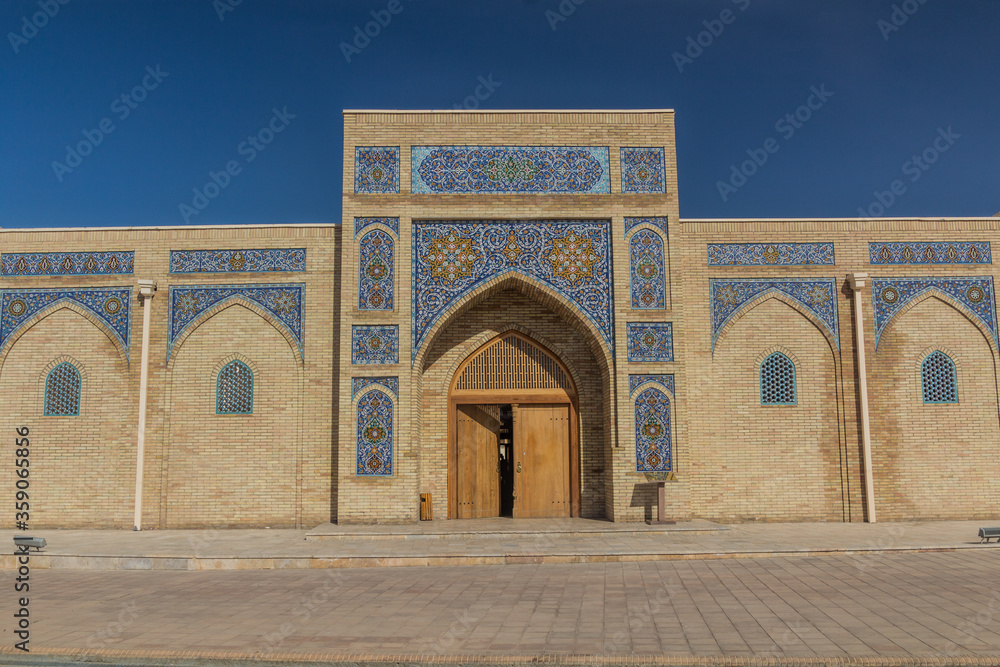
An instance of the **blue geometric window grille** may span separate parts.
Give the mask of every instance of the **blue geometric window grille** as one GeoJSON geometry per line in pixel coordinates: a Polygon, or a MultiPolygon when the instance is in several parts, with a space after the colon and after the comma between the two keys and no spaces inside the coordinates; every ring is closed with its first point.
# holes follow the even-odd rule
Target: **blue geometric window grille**
{"type": "Polygon", "coordinates": [[[790,359],[780,352],[775,352],[765,359],[760,368],[760,388],[762,405],[796,405],[796,384],[794,363],[790,359]]]}
{"type": "Polygon", "coordinates": [[[670,427],[670,404],[666,394],[652,387],[641,392],[635,400],[636,456],[636,472],[671,472],[672,466],[670,427]]]}
{"type": "Polygon", "coordinates": [[[65,362],[59,364],[50,371],[46,379],[43,416],[79,416],[81,388],[81,377],[79,372],[71,363],[65,362]]]}
{"type": "Polygon", "coordinates": [[[957,403],[957,385],[955,364],[948,356],[940,351],[936,351],[926,357],[922,363],[921,372],[923,399],[923,403],[957,403]]]}
{"type": "Polygon", "coordinates": [[[664,248],[662,238],[656,233],[646,228],[634,233],[630,241],[631,297],[633,309],[665,309],[664,248]]]}
{"type": "Polygon", "coordinates": [[[223,367],[218,376],[217,383],[217,414],[253,414],[253,372],[248,366],[240,361],[235,360],[223,367]]]}

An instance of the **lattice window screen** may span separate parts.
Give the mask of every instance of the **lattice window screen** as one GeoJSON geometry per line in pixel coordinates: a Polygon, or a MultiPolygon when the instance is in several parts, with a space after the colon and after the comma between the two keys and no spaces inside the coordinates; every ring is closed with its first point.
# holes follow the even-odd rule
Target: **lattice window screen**
{"type": "Polygon", "coordinates": [[[794,363],[779,351],[766,358],[760,367],[760,381],[761,405],[796,405],[796,392],[794,363]]]}
{"type": "Polygon", "coordinates": [[[923,394],[923,402],[928,403],[958,403],[957,392],[956,370],[953,361],[945,354],[940,351],[935,351],[923,361],[921,371],[923,394]]]}
{"type": "Polygon", "coordinates": [[[499,339],[482,350],[465,368],[457,381],[456,390],[562,389],[572,393],[572,386],[566,374],[555,360],[538,347],[513,334],[499,339]]]}
{"type": "Polygon", "coordinates": [[[226,365],[219,373],[217,391],[217,414],[253,414],[253,374],[251,369],[245,364],[237,360],[226,365]]]}
{"type": "Polygon", "coordinates": [[[65,362],[58,365],[50,371],[46,380],[44,407],[44,416],[74,416],[79,415],[81,387],[81,377],[79,372],[71,363],[65,362]]]}

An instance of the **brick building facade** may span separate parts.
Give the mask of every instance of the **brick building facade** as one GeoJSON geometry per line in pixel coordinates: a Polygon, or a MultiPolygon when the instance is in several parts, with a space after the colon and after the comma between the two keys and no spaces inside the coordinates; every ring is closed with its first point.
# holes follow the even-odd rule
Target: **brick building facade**
{"type": "Polygon", "coordinates": [[[340,224],[147,228],[0,230],[0,408],[9,429],[30,428],[32,526],[132,527],[140,486],[142,527],[272,526],[416,521],[423,493],[435,519],[499,516],[577,516],[641,522],[655,512],[656,481],[665,479],[666,512],[674,518],[789,521],[984,517],[1000,513],[1000,409],[997,386],[998,339],[991,248],[999,219],[680,220],[671,111],[503,112],[358,112],[345,112],[343,218],[340,224]],[[152,297],[141,297],[140,280],[156,283],[152,297]],[[144,332],[148,339],[145,380],[142,357],[144,332]]]}

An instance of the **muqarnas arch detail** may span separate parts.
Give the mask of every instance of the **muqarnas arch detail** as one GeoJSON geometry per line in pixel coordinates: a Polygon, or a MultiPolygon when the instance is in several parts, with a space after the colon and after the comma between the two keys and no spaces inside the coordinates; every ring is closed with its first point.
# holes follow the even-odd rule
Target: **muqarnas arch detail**
{"type": "Polygon", "coordinates": [[[998,342],[997,322],[992,277],[925,277],[921,278],[879,278],[871,280],[871,286],[875,324],[876,350],[882,333],[894,316],[903,310],[908,303],[929,292],[938,292],[963,305],[975,319],[982,326],[992,335],[994,343],[998,342]]]}
{"type": "Polygon", "coordinates": [[[254,304],[270,314],[291,336],[298,346],[300,358],[304,360],[303,308],[304,284],[258,284],[207,286],[173,286],[169,288],[168,301],[168,360],[179,337],[208,310],[224,302],[244,300],[254,304]]]}
{"type": "Polygon", "coordinates": [[[362,236],[359,245],[359,310],[386,310],[390,311],[394,309],[394,241],[388,233],[375,229],[362,236]]]}
{"type": "Polygon", "coordinates": [[[665,257],[663,238],[653,230],[641,229],[632,235],[629,242],[631,285],[631,304],[633,309],[666,309],[665,257]]]}
{"type": "Polygon", "coordinates": [[[816,318],[839,351],[839,332],[837,308],[837,280],[832,278],[826,279],[799,279],[773,280],[747,279],[710,279],[710,294],[712,321],[712,346],[713,350],[720,333],[749,303],[770,292],[780,293],[798,304],[816,318]]]}
{"type": "Polygon", "coordinates": [[[446,310],[478,286],[500,275],[515,273],[535,279],[554,290],[581,311],[594,325],[610,349],[614,349],[609,221],[470,221],[414,223],[413,254],[412,358],[415,358],[429,331],[446,310]]]}
{"type": "Polygon", "coordinates": [[[389,476],[393,475],[394,433],[394,404],[390,397],[380,389],[373,389],[363,394],[358,401],[356,410],[357,424],[357,444],[356,475],[361,476],[389,476]]]}
{"type": "Polygon", "coordinates": [[[125,352],[128,360],[131,324],[131,289],[127,287],[106,288],[4,290],[0,292],[0,350],[18,329],[39,312],[61,302],[72,302],[78,304],[106,325],[110,333],[125,352]]]}

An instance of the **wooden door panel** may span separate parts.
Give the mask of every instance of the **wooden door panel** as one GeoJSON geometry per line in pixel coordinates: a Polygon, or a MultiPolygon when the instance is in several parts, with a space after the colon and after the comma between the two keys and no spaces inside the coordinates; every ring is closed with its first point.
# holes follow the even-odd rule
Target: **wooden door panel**
{"type": "Polygon", "coordinates": [[[458,405],[456,419],[457,489],[457,518],[478,518],[499,516],[498,431],[501,423],[476,405],[458,405]]]}
{"type": "Polygon", "coordinates": [[[542,517],[569,517],[570,511],[569,406],[564,404],[541,404],[537,405],[519,405],[515,414],[514,437],[515,492],[514,516],[523,518],[542,517]]]}

